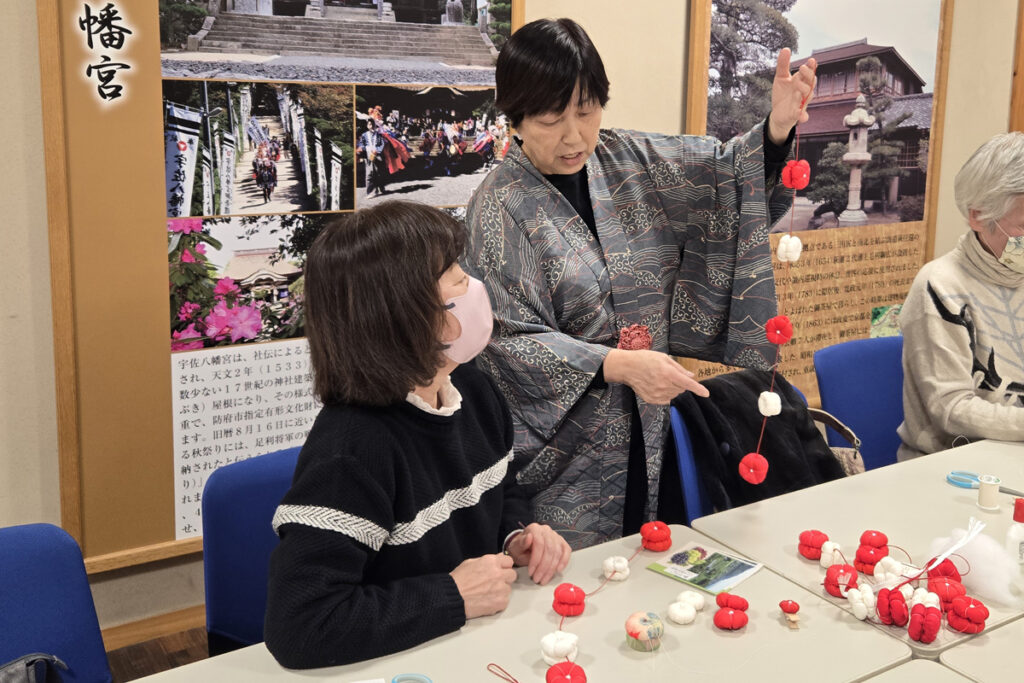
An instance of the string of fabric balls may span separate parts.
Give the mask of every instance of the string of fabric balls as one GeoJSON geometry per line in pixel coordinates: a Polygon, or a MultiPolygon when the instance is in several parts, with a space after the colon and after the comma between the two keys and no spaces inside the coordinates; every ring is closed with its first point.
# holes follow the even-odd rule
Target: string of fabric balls
{"type": "Polygon", "coordinates": [[[899,628],[906,628],[911,639],[926,644],[935,640],[945,619],[950,628],[962,633],[976,634],[984,629],[990,611],[981,600],[968,595],[962,579],[970,570],[970,563],[962,574],[949,557],[934,557],[922,568],[901,562],[890,555],[890,545],[886,534],[876,530],[866,530],[861,536],[853,564],[848,563],[839,546],[820,530],[810,529],[799,534],[798,553],[808,560],[817,560],[826,571],[823,587],[831,596],[847,600],[851,612],[860,620],[877,622],[899,628]]]}
{"type": "MultiPolygon", "coordinates": [[[[545,677],[546,683],[586,683],[587,677],[583,667],[576,663],[579,647],[579,636],[564,630],[565,619],[583,614],[587,598],[592,597],[611,582],[621,583],[630,577],[630,563],[644,550],[663,552],[671,548],[671,529],[661,521],[652,521],[641,526],[641,546],[631,557],[611,556],[603,561],[603,579],[597,588],[588,593],[578,585],[565,582],[554,588],[552,610],[561,617],[557,631],[546,634],[540,641],[542,658],[548,666],[545,677]]],[[[640,611],[629,615],[625,622],[626,641],[630,648],[643,652],[654,652],[660,648],[665,629],[664,622],[656,612],[640,611]]],[[[739,630],[747,625],[749,603],[744,597],[728,592],[722,592],[716,595],[717,610],[713,618],[714,625],[721,630],[739,630]]],[[[680,625],[692,624],[706,605],[705,595],[696,591],[687,590],[678,594],[667,610],[668,620],[680,625]]],[[[791,600],[783,600],[779,606],[790,628],[797,628],[799,604],[791,600]]],[[[497,663],[489,663],[486,670],[508,683],[520,682],[497,663]]]]}

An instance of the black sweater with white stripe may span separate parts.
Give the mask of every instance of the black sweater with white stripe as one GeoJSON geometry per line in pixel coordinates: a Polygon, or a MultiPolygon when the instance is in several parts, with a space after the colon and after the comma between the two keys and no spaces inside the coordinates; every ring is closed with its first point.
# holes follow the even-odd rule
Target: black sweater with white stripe
{"type": "Polygon", "coordinates": [[[265,630],[266,646],[284,667],[311,668],[352,663],[400,651],[461,628],[465,621],[464,603],[449,573],[464,560],[500,551],[505,535],[529,520],[529,502],[515,482],[511,453],[513,438],[511,415],[492,379],[471,366],[459,366],[450,378],[462,397],[461,407],[449,416],[430,414],[407,402],[383,408],[342,405],[327,406],[319,413],[299,457],[292,485],[275,514],[274,524],[281,540],[271,557],[265,630]]]}

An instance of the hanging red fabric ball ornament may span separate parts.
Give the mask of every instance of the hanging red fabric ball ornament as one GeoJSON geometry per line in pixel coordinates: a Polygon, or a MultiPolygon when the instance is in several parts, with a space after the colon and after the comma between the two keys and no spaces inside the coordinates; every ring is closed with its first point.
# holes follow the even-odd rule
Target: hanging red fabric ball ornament
{"type": "Polygon", "coordinates": [[[908,634],[911,639],[926,644],[934,641],[940,629],[942,621],[941,611],[937,608],[919,603],[912,608],[908,628],[908,634]]]}
{"type": "Polygon", "coordinates": [[[798,603],[792,600],[784,600],[779,603],[780,610],[787,614],[795,614],[799,611],[800,607],[798,603]]]}
{"type": "Polygon", "coordinates": [[[790,160],[786,164],[781,173],[781,179],[784,186],[791,189],[802,190],[808,186],[810,177],[810,167],[808,161],[804,160],[790,160]]]}
{"type": "Polygon", "coordinates": [[[844,597],[845,590],[851,589],[857,587],[857,574],[856,570],[852,565],[846,564],[834,564],[827,569],[824,583],[824,587],[827,592],[834,597],[844,597]]]}
{"type": "Polygon", "coordinates": [[[745,611],[724,607],[716,612],[713,618],[714,625],[718,628],[724,630],[735,630],[740,629],[747,625],[749,619],[745,611]]]}
{"type": "Polygon", "coordinates": [[[665,523],[658,521],[652,521],[642,525],[640,531],[643,547],[649,550],[660,552],[661,551],[668,550],[671,546],[671,532],[669,528],[665,523]]]}
{"type": "Polygon", "coordinates": [[[729,608],[740,611],[746,611],[749,606],[748,601],[743,597],[727,592],[719,592],[716,597],[716,604],[722,608],[729,608]]]}
{"type": "Polygon", "coordinates": [[[938,595],[941,604],[941,608],[944,613],[948,613],[954,599],[958,597],[966,595],[966,590],[960,582],[946,577],[935,577],[928,580],[927,586],[929,591],[938,595]]]}
{"type": "Polygon", "coordinates": [[[876,547],[868,545],[860,545],[856,553],[854,565],[858,571],[867,574],[873,574],[876,563],[884,557],[888,555],[889,551],[888,546],[876,547]]]}
{"type": "Polygon", "coordinates": [[[989,610],[980,600],[964,595],[953,599],[951,606],[946,616],[950,626],[956,630],[964,633],[973,634],[981,632],[985,627],[985,621],[989,615],[989,610]]]}
{"type": "Polygon", "coordinates": [[[552,606],[554,611],[562,616],[575,616],[580,614],[584,611],[585,603],[585,593],[582,588],[570,583],[561,583],[554,590],[554,600],[552,606]]]}
{"type": "Polygon", "coordinates": [[[556,663],[547,670],[545,678],[546,683],[586,683],[587,679],[586,675],[582,667],[575,663],[570,661],[556,663]]]}
{"type": "Polygon", "coordinates": [[[909,609],[904,596],[899,590],[884,588],[877,594],[877,610],[879,619],[883,624],[899,626],[906,626],[909,620],[909,609]]]}
{"type": "Polygon", "coordinates": [[[928,579],[937,578],[948,578],[962,584],[962,576],[950,558],[947,558],[933,568],[928,571],[928,579]]]}
{"type": "Polygon", "coordinates": [[[822,544],[829,540],[827,534],[818,530],[813,529],[803,531],[799,536],[798,552],[804,557],[811,560],[819,560],[822,554],[821,550],[822,544]]]}
{"type": "Polygon", "coordinates": [[[744,456],[739,463],[738,470],[741,477],[750,484],[757,485],[762,483],[766,478],[769,466],[768,461],[760,453],[752,452],[744,456]]]}
{"type": "Polygon", "coordinates": [[[778,315],[768,320],[765,326],[765,332],[767,340],[772,344],[782,345],[790,341],[793,335],[793,327],[789,318],[784,315],[778,315]]]}

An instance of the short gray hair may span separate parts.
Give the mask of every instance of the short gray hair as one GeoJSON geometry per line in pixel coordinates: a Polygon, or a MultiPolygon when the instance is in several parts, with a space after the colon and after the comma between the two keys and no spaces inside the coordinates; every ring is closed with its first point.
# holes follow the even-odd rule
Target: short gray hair
{"type": "Polygon", "coordinates": [[[965,218],[970,219],[970,210],[978,211],[978,221],[985,223],[1000,219],[1013,209],[1013,203],[1024,195],[1024,132],[1011,132],[994,136],[976,150],[956,175],[954,191],[956,204],[965,218]]]}

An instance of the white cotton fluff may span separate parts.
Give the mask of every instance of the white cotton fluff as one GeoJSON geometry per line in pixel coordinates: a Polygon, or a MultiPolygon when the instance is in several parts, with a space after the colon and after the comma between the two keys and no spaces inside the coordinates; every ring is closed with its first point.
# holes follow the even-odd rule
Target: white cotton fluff
{"type": "Polygon", "coordinates": [[[567,661],[575,661],[578,653],[578,636],[565,631],[555,631],[544,636],[541,640],[541,648],[543,659],[549,665],[567,661]]]}
{"type": "Polygon", "coordinates": [[[758,404],[759,411],[764,417],[769,417],[781,414],[781,398],[777,393],[765,391],[759,395],[758,404]]]}
{"type": "Polygon", "coordinates": [[[846,593],[846,598],[855,617],[861,620],[871,620],[875,618],[876,614],[876,597],[870,585],[865,583],[855,588],[849,589],[846,593]]]}
{"type": "Polygon", "coordinates": [[[799,260],[802,250],[802,243],[799,237],[795,235],[784,234],[780,239],[777,249],[777,257],[780,262],[795,262],[799,260]]]}
{"type": "Polygon", "coordinates": [[[846,564],[840,553],[841,546],[837,543],[831,541],[827,541],[822,544],[821,549],[822,554],[819,561],[821,566],[826,569],[835,564],[846,564]]]}
{"type": "Polygon", "coordinates": [[[690,624],[695,620],[697,612],[693,605],[681,602],[675,602],[669,605],[668,612],[669,619],[678,624],[690,624]]]}
{"type": "Polygon", "coordinates": [[[911,570],[903,563],[890,556],[885,556],[878,561],[874,566],[873,575],[877,583],[884,587],[888,584],[894,585],[902,581],[905,577],[913,574],[907,573],[911,570]]]}
{"type": "Polygon", "coordinates": [[[696,611],[702,611],[705,606],[705,598],[703,594],[693,591],[684,591],[676,596],[676,602],[687,604],[691,605],[696,611]]]}
{"type": "Polygon", "coordinates": [[[922,604],[926,607],[930,607],[941,608],[941,602],[939,597],[936,593],[928,591],[925,587],[918,587],[914,592],[909,603],[911,609],[918,604],[922,604]]]}
{"type": "MultiPolygon", "coordinates": [[[[979,598],[984,601],[1017,608],[1024,607],[1022,596],[1024,589],[1020,566],[999,542],[983,532],[954,553],[965,558],[971,569],[964,575],[962,583],[970,596],[979,598]]],[[[931,552],[933,557],[966,535],[965,529],[953,529],[951,537],[935,539],[931,545],[931,552]]]]}
{"type": "Polygon", "coordinates": [[[610,556],[603,561],[603,573],[606,578],[613,581],[623,581],[630,575],[629,560],[621,556],[610,556]]]}

